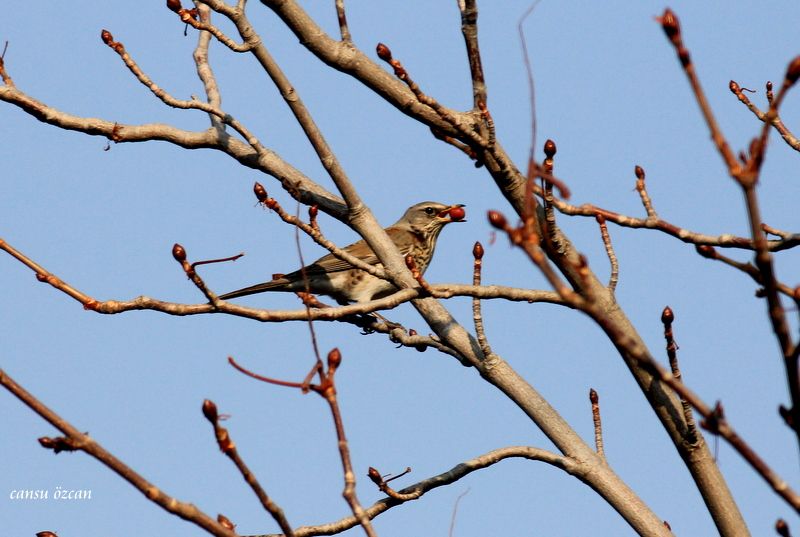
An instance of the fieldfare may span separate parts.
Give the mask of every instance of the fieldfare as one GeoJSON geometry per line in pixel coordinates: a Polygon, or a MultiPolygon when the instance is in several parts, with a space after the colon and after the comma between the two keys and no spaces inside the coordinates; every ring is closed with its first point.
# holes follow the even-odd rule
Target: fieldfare
{"type": "MultiPolygon", "coordinates": [[[[398,289],[390,282],[376,277],[336,257],[330,253],[304,268],[285,275],[276,275],[272,280],[218,296],[224,300],[268,291],[305,292],[330,296],[339,303],[364,302],[388,296],[398,289]]],[[[411,255],[420,273],[424,273],[432,258],[438,236],[447,223],[463,221],[465,213],[461,205],[447,205],[429,201],[416,204],[409,208],[397,222],[384,230],[403,256],[411,255]]],[[[344,248],[346,252],[371,265],[382,266],[376,255],[363,239],[344,248]]]]}

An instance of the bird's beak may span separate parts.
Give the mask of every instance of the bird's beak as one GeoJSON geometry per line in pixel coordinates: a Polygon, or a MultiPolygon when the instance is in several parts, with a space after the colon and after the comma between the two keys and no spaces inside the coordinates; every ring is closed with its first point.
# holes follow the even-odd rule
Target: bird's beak
{"type": "Polygon", "coordinates": [[[465,212],[466,211],[462,208],[466,206],[462,204],[456,204],[452,205],[440,212],[438,216],[441,218],[449,217],[448,223],[453,222],[464,222],[465,212]]]}

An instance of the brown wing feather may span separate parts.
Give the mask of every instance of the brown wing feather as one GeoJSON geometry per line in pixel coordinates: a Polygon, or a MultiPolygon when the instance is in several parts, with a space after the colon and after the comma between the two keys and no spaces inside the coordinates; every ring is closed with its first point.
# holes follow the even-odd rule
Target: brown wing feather
{"type": "MultiPolygon", "coordinates": [[[[336,272],[348,270],[354,268],[351,264],[336,257],[332,254],[327,254],[306,268],[307,274],[311,274],[325,272],[336,272]]],[[[363,239],[344,248],[346,252],[359,258],[368,264],[375,265],[379,263],[378,258],[363,239]]],[[[397,240],[399,236],[409,232],[394,228],[388,228],[386,231],[390,238],[396,245],[400,242],[409,242],[397,240]]],[[[404,244],[400,253],[404,256],[410,253],[411,249],[411,244],[404,244]]]]}

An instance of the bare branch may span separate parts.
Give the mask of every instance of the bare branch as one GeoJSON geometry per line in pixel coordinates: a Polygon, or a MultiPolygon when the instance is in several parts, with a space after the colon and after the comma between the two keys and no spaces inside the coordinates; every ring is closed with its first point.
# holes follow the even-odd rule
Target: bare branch
{"type": "MultiPolygon", "coordinates": [[[[800,151],[800,141],[785,125],[777,113],[771,121],[771,124],[789,146],[796,151],[800,151]]],[[[731,92],[735,94],[740,101],[761,121],[767,121],[767,114],[759,109],[756,105],[751,102],[737,82],[731,80],[729,86],[731,92]]],[[[769,92],[772,92],[772,86],[769,82],[769,92]]]]}
{"type": "Polygon", "coordinates": [[[233,462],[264,508],[273,518],[287,537],[294,537],[293,531],[281,508],[270,498],[239,454],[235,444],[230,437],[228,430],[219,424],[219,417],[216,404],[207,398],[203,403],[202,408],[203,414],[213,426],[216,440],[221,451],[233,462]]]}
{"type": "Polygon", "coordinates": [[[478,40],[478,34],[477,25],[478,13],[476,0],[458,0],[458,6],[461,14],[462,32],[465,42],[468,57],[473,88],[473,96],[474,108],[479,110],[482,102],[484,107],[487,102],[487,91],[484,76],[478,40]]]}
{"type": "Polygon", "coordinates": [[[593,422],[594,432],[595,448],[599,456],[605,460],[605,457],[603,441],[602,426],[599,403],[599,397],[597,392],[592,388],[589,393],[589,398],[590,398],[593,422]]]}
{"type": "MultiPolygon", "coordinates": [[[[543,462],[564,470],[572,475],[578,474],[578,467],[576,462],[566,457],[560,456],[542,449],[524,446],[514,446],[494,450],[478,457],[463,462],[455,466],[451,470],[424,480],[398,491],[401,495],[414,495],[418,498],[433,489],[453,483],[475,471],[489,467],[503,460],[510,458],[521,458],[543,462]]],[[[335,522],[314,526],[307,526],[295,528],[295,537],[309,537],[319,535],[329,535],[341,532],[353,527],[358,523],[355,517],[347,517],[335,522]]],[[[377,502],[365,510],[367,516],[371,519],[404,502],[393,498],[386,498],[377,502]]],[[[263,535],[257,537],[280,537],[277,535],[263,535]]]]}
{"type": "Polygon", "coordinates": [[[337,17],[340,29],[341,40],[347,42],[351,41],[351,37],[347,22],[344,3],[344,0],[335,0],[335,5],[337,13],[337,17]]]}
{"type": "Polygon", "coordinates": [[[612,245],[610,235],[606,224],[605,219],[602,215],[598,215],[596,219],[599,225],[601,233],[601,237],[611,266],[611,271],[608,285],[607,286],[612,295],[615,292],[619,277],[619,266],[617,258],[612,245]]]}
{"type": "Polygon", "coordinates": [[[218,537],[236,537],[236,533],[221,524],[191,504],[182,502],[166,494],[105,449],[87,434],[81,432],[59,416],[0,369],[0,384],[42,418],[64,434],[66,438],[40,438],[41,446],[59,451],[66,450],[80,450],[97,460],[140,491],[145,497],[165,510],[196,525],[209,533],[218,537]]]}

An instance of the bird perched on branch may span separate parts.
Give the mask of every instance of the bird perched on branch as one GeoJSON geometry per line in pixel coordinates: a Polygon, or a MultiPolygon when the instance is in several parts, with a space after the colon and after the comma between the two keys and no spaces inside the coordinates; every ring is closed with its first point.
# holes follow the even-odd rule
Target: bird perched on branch
{"type": "MultiPolygon", "coordinates": [[[[340,303],[365,302],[386,296],[398,290],[392,283],[374,276],[336,257],[330,253],[308,266],[285,275],[275,275],[272,280],[218,296],[224,300],[268,291],[305,292],[330,296],[340,303]]],[[[444,226],[450,223],[464,221],[465,212],[462,204],[448,205],[429,201],[416,204],[409,208],[399,220],[384,230],[403,256],[412,256],[417,269],[422,275],[432,259],[437,239],[444,226]]],[[[346,247],[344,251],[368,264],[381,267],[381,262],[363,239],[346,247]]]]}

